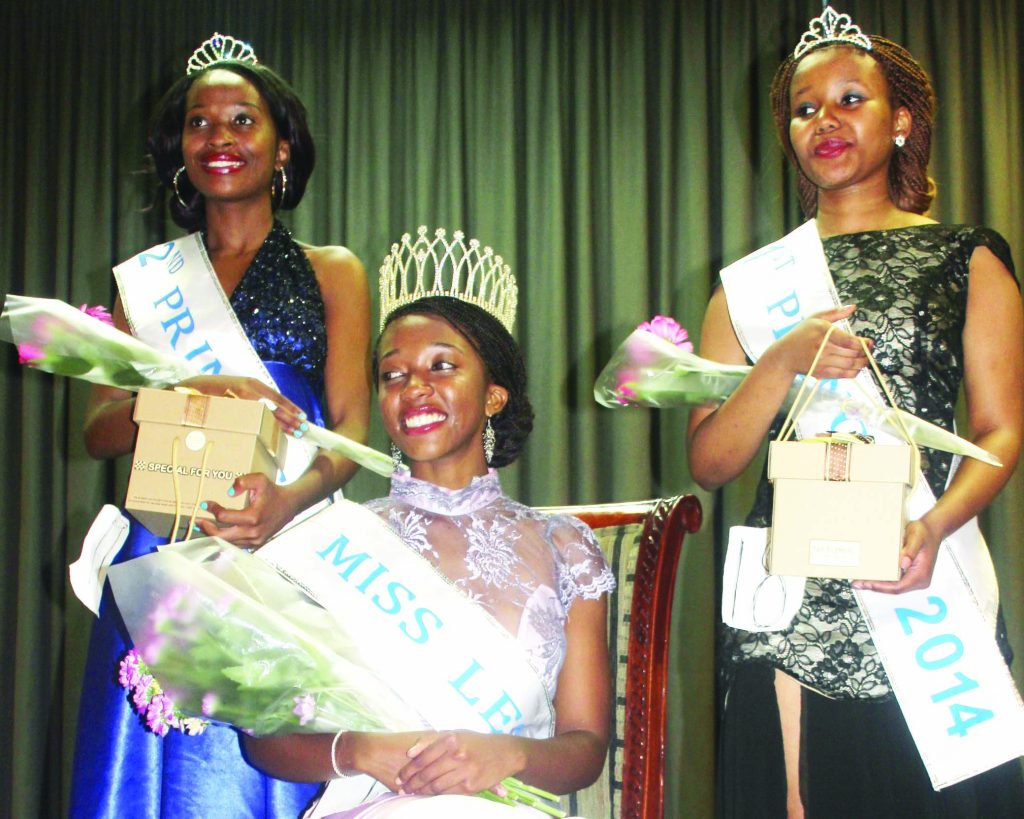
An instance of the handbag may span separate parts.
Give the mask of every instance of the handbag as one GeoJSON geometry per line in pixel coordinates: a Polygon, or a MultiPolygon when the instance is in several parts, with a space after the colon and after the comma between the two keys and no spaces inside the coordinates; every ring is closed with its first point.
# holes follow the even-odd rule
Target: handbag
{"type": "MultiPolygon", "coordinates": [[[[895,416],[906,443],[878,444],[869,436],[832,431],[799,440],[790,440],[798,421],[811,403],[821,379],[807,392],[808,377],[804,379],[776,440],[769,443],[768,478],[774,486],[773,513],[766,555],[766,568],[770,574],[854,580],[899,580],[900,572],[899,560],[906,523],[906,502],[918,474],[920,454],[898,412],[895,416]]],[[[860,342],[892,408],[897,405],[865,343],[860,342]]],[[[834,324],[823,339],[809,371],[813,372],[834,328],[834,324]]]]}

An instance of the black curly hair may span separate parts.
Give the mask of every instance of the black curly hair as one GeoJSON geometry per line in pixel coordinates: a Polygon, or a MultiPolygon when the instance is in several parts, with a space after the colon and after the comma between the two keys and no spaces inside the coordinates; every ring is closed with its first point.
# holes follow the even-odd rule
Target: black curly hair
{"type": "Polygon", "coordinates": [[[927,213],[935,193],[935,184],[927,174],[936,104],[933,88],[927,73],[904,47],[879,35],[868,35],[873,48],[868,52],[855,46],[826,42],[805,52],[799,59],[789,55],[778,68],[771,85],[770,98],[777,134],[787,156],[797,168],[799,196],[802,208],[809,218],[817,213],[817,188],[803,172],[798,163],[789,136],[789,127],[792,114],[790,103],[790,86],[799,62],[806,54],[827,48],[854,48],[871,57],[880,65],[888,86],[890,103],[894,109],[906,107],[912,115],[912,126],[904,147],[893,152],[890,164],[888,185],[890,198],[900,209],[920,214],[927,213]]]}
{"type": "MultiPolygon", "coordinates": [[[[184,165],[181,144],[187,94],[195,81],[212,70],[227,70],[242,77],[251,83],[266,103],[279,135],[290,144],[290,156],[286,166],[287,188],[283,197],[274,196],[274,207],[287,210],[296,207],[301,200],[315,163],[314,143],[308,127],[305,108],[293,89],[273,70],[262,64],[226,60],[215,63],[200,71],[180,78],[167,92],[158,104],[150,126],[146,149],[152,158],[157,176],[165,187],[172,191],[175,173],[184,165]]],[[[205,223],[205,206],[203,198],[188,181],[185,173],[179,179],[179,190],[188,207],[183,207],[173,194],[169,198],[172,218],[180,226],[189,230],[201,229],[205,223]]]]}
{"type": "MultiPolygon", "coordinates": [[[[527,393],[527,377],[524,359],[518,344],[499,321],[480,307],[452,297],[430,296],[395,309],[387,318],[384,328],[405,315],[425,315],[441,318],[467,340],[481,357],[491,383],[504,387],[508,392],[508,400],[503,410],[490,418],[495,434],[495,449],[489,465],[496,468],[508,465],[516,459],[533,427],[534,414],[527,393]]],[[[374,384],[378,383],[379,369],[379,349],[375,349],[372,363],[374,384]]]]}

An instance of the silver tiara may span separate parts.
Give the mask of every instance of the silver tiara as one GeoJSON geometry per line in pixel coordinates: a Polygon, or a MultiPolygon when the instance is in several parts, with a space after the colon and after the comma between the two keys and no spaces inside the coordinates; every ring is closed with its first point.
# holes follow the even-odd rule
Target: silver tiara
{"type": "Polygon", "coordinates": [[[238,61],[257,64],[258,60],[253,49],[250,44],[228,35],[222,35],[216,32],[213,36],[201,44],[192,54],[187,62],[186,77],[199,72],[212,65],[224,61],[238,61]]]}
{"type": "Polygon", "coordinates": [[[489,247],[482,247],[477,239],[470,239],[467,244],[462,230],[454,231],[450,243],[446,238],[446,230],[438,227],[432,238],[428,237],[426,226],[419,226],[415,240],[406,232],[399,241],[393,244],[380,269],[380,330],[384,328],[387,319],[394,310],[419,299],[432,296],[448,296],[476,305],[492,315],[511,333],[515,321],[518,295],[516,279],[509,266],[489,247]]]}
{"type": "Polygon", "coordinates": [[[872,47],[871,41],[852,20],[847,13],[838,14],[831,6],[826,6],[820,17],[810,20],[809,29],[802,36],[793,53],[794,58],[798,59],[808,51],[825,43],[835,42],[853,45],[870,51],[872,47]]]}

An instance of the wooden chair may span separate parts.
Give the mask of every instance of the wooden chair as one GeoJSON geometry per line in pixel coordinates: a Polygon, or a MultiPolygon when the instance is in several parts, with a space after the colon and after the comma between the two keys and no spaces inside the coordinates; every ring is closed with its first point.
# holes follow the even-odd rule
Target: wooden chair
{"type": "Polygon", "coordinates": [[[703,513],[698,499],[690,495],[673,498],[620,504],[548,508],[543,511],[575,515],[592,527],[616,576],[618,587],[609,604],[609,642],[613,669],[615,732],[603,774],[593,786],[562,801],[569,814],[593,819],[664,819],[664,773],[666,734],[666,700],[670,626],[677,567],[685,534],[698,531],[703,513]]]}

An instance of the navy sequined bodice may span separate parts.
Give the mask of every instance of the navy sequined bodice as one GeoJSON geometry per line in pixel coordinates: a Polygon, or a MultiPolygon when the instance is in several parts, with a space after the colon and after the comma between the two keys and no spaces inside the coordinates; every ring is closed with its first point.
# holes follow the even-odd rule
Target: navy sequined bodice
{"type": "Polygon", "coordinates": [[[327,352],[327,343],[324,306],[319,286],[308,258],[283,225],[275,220],[273,227],[231,296],[230,303],[256,352],[262,360],[285,362],[300,370],[312,383],[317,393],[322,393],[323,375],[327,352]]]}

